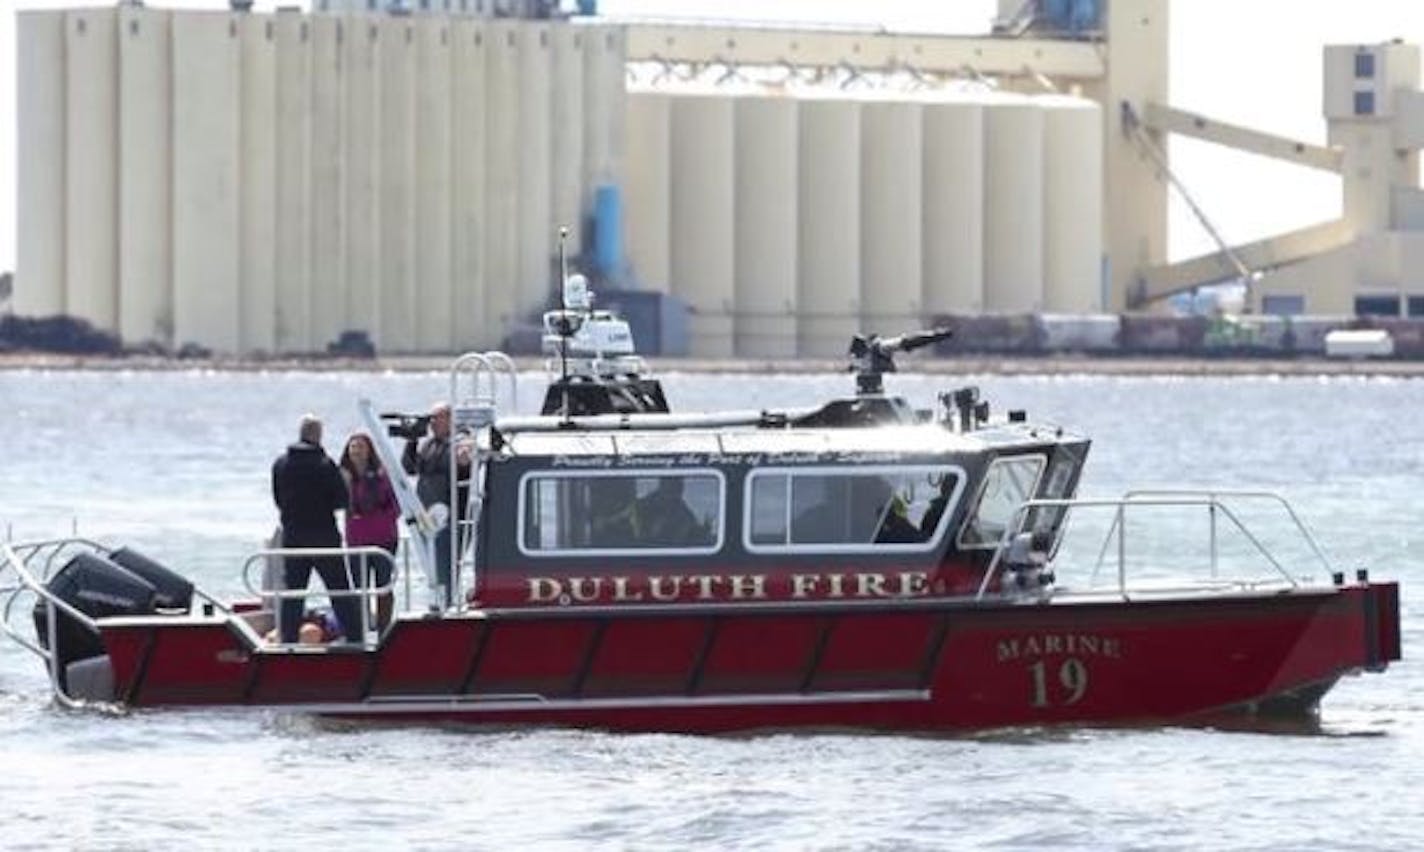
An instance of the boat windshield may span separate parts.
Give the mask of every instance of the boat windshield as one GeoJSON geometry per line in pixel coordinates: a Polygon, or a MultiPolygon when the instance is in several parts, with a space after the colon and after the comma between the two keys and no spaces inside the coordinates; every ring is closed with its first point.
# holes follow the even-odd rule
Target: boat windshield
{"type": "Polygon", "coordinates": [[[996,459],[987,471],[978,502],[960,537],[960,545],[965,548],[996,547],[1013,515],[1022,503],[1031,498],[1034,493],[1045,463],[1044,457],[1037,454],[996,459]]]}

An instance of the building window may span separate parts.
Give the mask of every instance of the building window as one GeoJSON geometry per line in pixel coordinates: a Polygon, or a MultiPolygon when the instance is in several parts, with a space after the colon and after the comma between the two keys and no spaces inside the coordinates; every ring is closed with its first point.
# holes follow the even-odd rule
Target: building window
{"type": "Polygon", "coordinates": [[[1358,79],[1373,79],[1375,75],[1375,54],[1368,52],[1361,52],[1354,55],[1354,76],[1358,79]]]}
{"type": "Polygon", "coordinates": [[[1354,302],[1354,311],[1357,316],[1371,316],[1398,317],[1400,313],[1400,297],[1396,295],[1377,295],[1373,296],[1356,296],[1354,302]]]}
{"type": "Polygon", "coordinates": [[[826,468],[757,470],[748,476],[744,523],[744,545],[751,552],[783,551],[804,552],[926,551],[935,548],[957,504],[966,478],[958,467],[876,467],[851,470],[826,468]]]}
{"type": "Polygon", "coordinates": [[[1424,296],[1409,296],[1407,299],[1407,315],[1410,317],[1424,317],[1424,296]]]}
{"type": "Polygon", "coordinates": [[[1375,110],[1374,99],[1374,92],[1370,91],[1358,91],[1354,93],[1354,114],[1359,115],[1373,115],[1375,110]]]}
{"type": "Polygon", "coordinates": [[[1295,316],[1304,315],[1306,308],[1305,297],[1300,295],[1289,295],[1276,294],[1262,296],[1262,313],[1267,315],[1284,316],[1295,316]]]}
{"type": "Polygon", "coordinates": [[[519,547],[524,554],[536,556],[599,554],[653,555],[661,553],[713,553],[721,548],[723,532],[724,478],[720,472],[710,470],[674,473],[635,471],[608,473],[530,473],[521,482],[519,547]]]}

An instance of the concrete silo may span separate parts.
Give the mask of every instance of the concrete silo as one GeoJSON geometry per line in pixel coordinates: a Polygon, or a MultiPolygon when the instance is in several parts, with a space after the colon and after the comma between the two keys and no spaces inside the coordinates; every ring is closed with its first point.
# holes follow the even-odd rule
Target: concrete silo
{"type": "Polygon", "coordinates": [[[19,316],[49,316],[64,313],[66,284],[66,219],[65,96],[67,85],[65,51],[68,23],[64,14],[22,11],[16,13],[17,89],[17,162],[25,164],[17,170],[16,273],[12,309],[19,316]]]}
{"type": "Polygon", "coordinates": [[[925,94],[923,157],[923,307],[927,316],[982,312],[984,304],[984,99],[981,95],[951,91],[925,94]]]}
{"type": "Polygon", "coordinates": [[[1044,311],[1062,313],[1095,313],[1104,310],[1102,280],[1103,222],[1103,124],[1101,108],[1095,101],[1057,96],[1035,99],[1044,111],[1044,311]]]}
{"type": "Polygon", "coordinates": [[[787,358],[796,355],[797,329],[798,132],[796,99],[784,95],[768,94],[743,96],[735,101],[734,325],[735,353],[741,357],[787,358]]]}
{"type": "MultiPolygon", "coordinates": [[[[451,312],[451,346],[462,351],[486,346],[493,326],[487,322],[486,282],[489,268],[484,242],[489,206],[486,195],[487,175],[487,86],[489,30],[484,22],[474,19],[458,19],[453,23],[452,142],[454,154],[452,164],[452,293],[444,308],[451,312]]],[[[432,302],[421,307],[433,314],[442,307],[432,302]]]]}
{"type": "Polygon", "coordinates": [[[276,66],[275,265],[274,347],[282,352],[302,352],[312,349],[310,310],[313,267],[311,249],[313,228],[312,203],[312,74],[311,25],[305,17],[293,14],[275,15],[276,66]]]}
{"type": "Polygon", "coordinates": [[[922,232],[923,104],[905,99],[904,93],[878,92],[862,95],[861,136],[861,233],[860,294],[862,331],[888,334],[922,324],[922,232]]]}
{"type": "Polygon", "coordinates": [[[275,346],[276,288],[276,164],[277,52],[274,23],[271,18],[245,15],[239,21],[241,75],[240,158],[239,172],[240,196],[239,352],[272,352],[275,346]]]}
{"type": "Polygon", "coordinates": [[[1030,313],[1042,309],[1044,265],[1043,244],[1044,169],[1043,110],[1028,97],[1004,94],[986,104],[986,122],[984,230],[985,311],[1007,313],[1030,313]]]}
{"type": "Polygon", "coordinates": [[[171,51],[170,12],[123,6],[119,11],[119,174],[118,333],[127,344],[154,342],[167,346],[171,341],[173,314],[170,173],[172,126],[170,81],[171,51]]]}
{"type": "Polygon", "coordinates": [[[520,137],[519,24],[505,20],[495,20],[488,24],[486,79],[486,213],[483,233],[485,261],[485,301],[484,346],[497,347],[510,330],[518,308],[520,229],[520,174],[521,166],[520,137]]]}
{"type": "Polygon", "coordinates": [[[799,92],[798,169],[797,305],[800,316],[797,330],[799,355],[825,357],[844,356],[852,336],[860,329],[861,104],[837,93],[799,92]]]}
{"type": "Polygon", "coordinates": [[[585,210],[583,203],[583,154],[585,129],[583,110],[583,51],[584,29],[560,21],[550,27],[552,46],[551,52],[552,110],[550,130],[551,156],[551,203],[550,218],[545,230],[551,240],[555,238],[560,227],[569,229],[568,252],[577,255],[585,242],[584,226],[585,210]]]}
{"type": "Polygon", "coordinates": [[[206,13],[172,18],[173,98],[173,210],[174,344],[193,344],[223,352],[240,351],[240,231],[241,109],[240,16],[223,13],[206,13]]]}
{"type": "Polygon", "coordinates": [[[451,41],[453,21],[442,18],[418,18],[416,22],[415,133],[415,187],[416,191],[412,350],[449,351],[453,346],[452,297],[452,188],[453,126],[452,93],[455,81],[451,41]]]}
{"type": "Polygon", "coordinates": [[[583,32],[583,118],[585,127],[583,145],[583,194],[581,209],[588,212],[594,208],[594,193],[600,184],[624,185],[625,152],[626,148],[625,123],[617,118],[625,114],[626,37],[622,26],[603,24],[576,24],[583,32]]]}
{"type": "Polygon", "coordinates": [[[310,206],[311,224],[309,293],[305,307],[308,326],[304,336],[309,350],[322,350],[344,324],[346,307],[348,220],[345,181],[349,153],[344,118],[348,60],[343,54],[344,44],[357,34],[366,31],[347,18],[317,14],[309,19],[311,39],[310,155],[310,206]]]}
{"type": "Polygon", "coordinates": [[[552,259],[556,237],[551,229],[552,165],[551,125],[552,115],[552,54],[549,24],[542,22],[523,22],[518,27],[519,68],[518,77],[519,108],[518,117],[519,136],[518,151],[519,211],[518,274],[514,301],[515,323],[522,323],[548,303],[552,288],[552,259]]]}
{"type": "Polygon", "coordinates": [[[734,97],[707,89],[677,96],[671,106],[670,290],[690,306],[689,354],[702,357],[728,357],[733,354],[734,252],[734,97]]]}
{"type": "MultiPolygon", "coordinates": [[[[396,94],[406,79],[398,66],[389,69],[398,79],[383,82],[382,42],[402,42],[403,21],[389,21],[377,15],[355,15],[342,19],[348,28],[344,42],[344,92],[344,197],[346,212],[344,290],[329,294],[317,290],[314,316],[318,325],[317,346],[324,346],[349,329],[367,331],[380,346],[380,290],[382,277],[390,271],[383,264],[383,253],[394,249],[382,235],[383,217],[397,220],[406,202],[391,198],[392,211],[383,211],[382,184],[384,116],[383,96],[396,94]]],[[[400,49],[394,44],[387,52],[396,57],[400,49]]]]}
{"type": "Polygon", "coordinates": [[[625,231],[627,256],[634,282],[641,288],[666,292],[669,286],[670,266],[669,254],[670,236],[669,228],[671,195],[671,105],[674,95],[654,88],[633,87],[626,94],[626,134],[628,154],[625,185],[625,231]]]}
{"type": "MultiPolygon", "coordinates": [[[[115,217],[118,209],[118,158],[113,146],[118,132],[118,80],[113,71],[117,64],[116,9],[75,11],[67,14],[65,49],[65,165],[64,238],[66,245],[64,302],[66,314],[88,321],[101,330],[117,329],[118,229],[115,217]]],[[[233,110],[236,90],[224,91],[225,103],[217,109],[233,110]]],[[[226,34],[226,19],[213,18],[204,22],[226,34]]],[[[186,166],[203,154],[175,155],[175,173],[180,157],[186,166]]],[[[184,141],[186,129],[175,123],[175,142],[184,141]]],[[[230,76],[219,73],[215,88],[223,89],[230,76]]],[[[228,56],[224,50],[215,59],[216,65],[228,56]]],[[[207,80],[194,82],[189,88],[206,86],[207,80]]],[[[191,253],[187,247],[178,246],[177,254],[191,253]]],[[[230,140],[224,139],[221,144],[230,148],[230,140]]]]}
{"type": "Polygon", "coordinates": [[[386,18],[379,21],[377,87],[379,100],[378,145],[375,219],[379,250],[379,271],[375,277],[353,276],[353,312],[347,327],[368,330],[380,351],[410,351],[414,346],[414,301],[416,174],[416,125],[415,92],[417,50],[414,18],[386,18]],[[371,287],[370,291],[356,289],[357,282],[371,287]]]}

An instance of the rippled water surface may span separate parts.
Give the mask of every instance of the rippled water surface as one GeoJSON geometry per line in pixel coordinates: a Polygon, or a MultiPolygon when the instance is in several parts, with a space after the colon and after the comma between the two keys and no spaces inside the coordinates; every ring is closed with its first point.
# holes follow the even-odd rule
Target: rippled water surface
{"type": "MultiPolygon", "coordinates": [[[[51,706],[39,662],[11,644],[0,644],[0,847],[199,848],[553,847],[1076,848],[1402,849],[1424,847],[1424,674],[1412,658],[1381,674],[1346,679],[1325,699],[1318,731],[1178,729],[1012,731],[958,738],[830,734],[706,738],[549,730],[500,732],[339,724],[268,712],[63,712],[51,706]]],[[[274,523],[266,470],[306,409],[328,418],[329,445],[357,426],[354,401],[367,395],[384,408],[422,409],[448,387],[444,375],[29,372],[0,372],[0,410],[5,413],[0,522],[16,540],[67,533],[76,517],[82,533],[135,545],[224,594],[239,589],[237,565],[274,523]]],[[[1340,565],[1403,581],[1404,653],[1411,657],[1424,641],[1424,428],[1424,382],[1358,379],[976,378],[990,399],[1084,431],[1096,439],[1081,492],[1111,497],[1134,485],[1270,488],[1287,494],[1340,565]]],[[[849,385],[846,376],[672,376],[665,381],[675,406],[686,409],[810,404],[849,385]]],[[[889,383],[924,406],[952,380],[903,374],[889,383]]]]}

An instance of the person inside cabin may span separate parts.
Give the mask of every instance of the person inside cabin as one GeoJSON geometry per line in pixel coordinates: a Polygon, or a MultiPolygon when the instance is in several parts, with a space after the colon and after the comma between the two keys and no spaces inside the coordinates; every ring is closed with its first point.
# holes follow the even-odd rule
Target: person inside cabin
{"type": "Polygon", "coordinates": [[[896,493],[889,497],[885,505],[879,509],[882,515],[875,538],[875,543],[917,543],[925,541],[927,537],[918,526],[909,520],[908,515],[910,500],[904,495],[896,493]]]}
{"type": "Polygon", "coordinates": [[[944,474],[941,478],[938,485],[938,493],[930,502],[920,522],[919,529],[922,541],[927,541],[933,537],[953,494],[957,481],[955,477],[949,474],[944,474]]]}
{"type": "Polygon", "coordinates": [[[710,544],[710,531],[698,521],[684,499],[684,478],[680,476],[663,476],[657,478],[657,484],[653,491],[635,501],[632,507],[632,523],[635,539],[644,546],[665,547],[684,547],[710,544]]]}
{"type": "MultiPolygon", "coordinates": [[[[416,492],[423,505],[429,508],[438,504],[449,508],[451,486],[450,475],[451,453],[455,454],[457,477],[462,483],[469,478],[471,467],[470,445],[452,439],[452,413],[449,403],[437,402],[430,410],[429,435],[422,440],[408,438],[402,457],[402,465],[406,472],[417,476],[416,492]]],[[[456,506],[449,514],[449,521],[437,536],[435,544],[437,581],[445,591],[446,603],[453,602],[455,591],[451,586],[451,530],[463,516],[468,498],[468,485],[460,485],[457,491],[456,506]]],[[[462,547],[464,537],[463,531],[459,542],[462,547]]]]}
{"type": "MultiPolygon", "coordinates": [[[[348,438],[338,466],[349,491],[349,504],[346,511],[345,530],[347,547],[377,547],[389,554],[389,558],[367,557],[362,571],[362,560],[354,557],[348,560],[351,573],[364,588],[372,579],[377,588],[390,586],[393,574],[395,553],[398,546],[398,521],[400,513],[391,481],[375,453],[371,437],[363,432],[357,432],[348,438]]],[[[393,606],[393,593],[388,590],[378,594],[376,626],[383,631],[390,622],[393,606]]]]}
{"type": "MultiPolygon", "coordinates": [[[[336,524],[335,513],[347,507],[348,497],[346,485],[336,465],[322,448],[322,421],[308,413],[300,420],[298,440],[272,464],[271,479],[273,498],[281,517],[283,548],[340,548],[341,536],[336,524]]],[[[285,557],[283,568],[284,589],[305,590],[313,569],[319,574],[329,592],[338,593],[349,589],[346,568],[339,556],[291,555],[285,557]]],[[[280,638],[285,644],[298,641],[304,606],[302,597],[283,597],[279,607],[280,638]]],[[[332,603],[347,639],[358,641],[361,622],[359,605],[353,596],[333,594],[332,603]]]]}
{"type": "Polygon", "coordinates": [[[593,477],[586,482],[589,529],[587,542],[576,542],[574,546],[586,545],[597,548],[620,548],[635,547],[638,543],[634,530],[633,517],[637,496],[636,483],[631,477],[593,477]]]}

